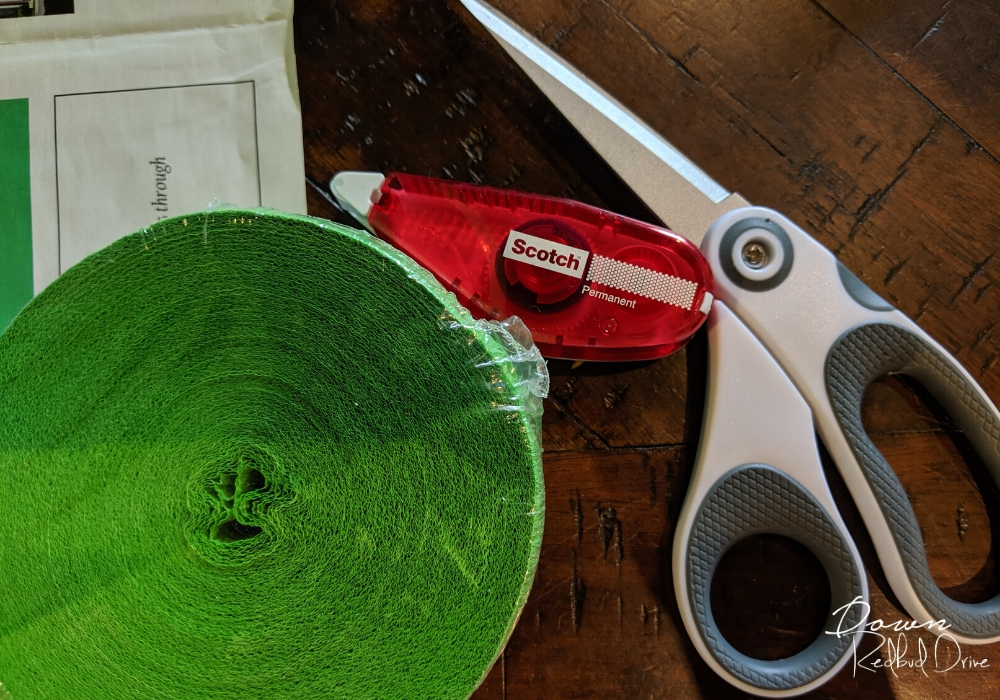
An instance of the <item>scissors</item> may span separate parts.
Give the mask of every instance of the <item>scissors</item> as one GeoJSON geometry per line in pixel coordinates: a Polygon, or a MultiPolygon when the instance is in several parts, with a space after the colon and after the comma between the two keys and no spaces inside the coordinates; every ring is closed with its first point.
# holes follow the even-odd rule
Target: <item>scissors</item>
{"type": "Polygon", "coordinates": [[[861,403],[867,385],[888,373],[903,372],[921,382],[959,424],[996,482],[1000,484],[1000,412],[970,374],[933,338],[861,282],[825,248],[787,217],[728,192],[610,95],[514,23],[479,0],[461,1],[621,178],[671,230],[648,227],[586,207],[565,209],[553,198],[540,198],[377,173],[338,173],[330,184],[337,198],[358,220],[426,265],[476,313],[501,318],[517,307],[514,280],[529,290],[527,322],[546,355],[592,359],[655,357],[674,350],[704,321],[708,327],[709,369],[706,410],[694,470],[675,533],[672,561],[675,594],[683,623],[699,655],[717,674],[739,689],[764,697],[794,696],[813,690],[834,676],[849,660],[865,628],[869,595],[863,564],[835,504],[820,463],[817,433],[833,458],[866,525],[890,586],[907,613],[936,634],[946,633],[959,643],[984,644],[1000,640],[1000,596],[972,605],[948,598],[933,581],[917,519],[898,479],[861,424],[861,403]],[[723,555],[742,538],[763,533],[787,536],[807,547],[822,564],[831,585],[831,624],[805,649],[783,660],[759,660],[738,651],[724,637],[714,619],[709,598],[712,578],[723,555]],[[670,310],[630,315],[630,300],[645,304],[659,293],[670,310]],[[655,336],[667,323],[681,327],[651,341],[636,340],[636,327],[655,336]],[[585,220],[591,234],[560,233],[562,224],[585,220]],[[687,244],[700,246],[709,273],[691,257],[687,244]],[[628,262],[621,257],[638,249],[653,251],[628,262]],[[572,256],[585,267],[565,274],[572,256]],[[449,242],[458,253],[430,252],[449,242]],[[612,338],[622,330],[627,338],[616,346],[612,338]],[[629,265],[608,276],[608,265],[629,265]],[[613,318],[599,311],[618,304],[613,318]],[[544,249],[547,268],[536,260],[544,249]],[[565,334],[583,328],[576,340],[565,334]]]}

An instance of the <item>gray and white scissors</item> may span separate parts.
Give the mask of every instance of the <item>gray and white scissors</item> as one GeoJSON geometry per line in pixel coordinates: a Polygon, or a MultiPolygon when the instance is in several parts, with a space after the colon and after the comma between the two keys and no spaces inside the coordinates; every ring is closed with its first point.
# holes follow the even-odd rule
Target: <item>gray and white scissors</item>
{"type": "MultiPolygon", "coordinates": [[[[479,0],[461,0],[568,120],[671,231],[700,246],[714,277],[714,294],[684,297],[689,308],[708,312],[709,364],[707,406],[693,475],[676,531],[672,557],[675,592],[683,623],[703,660],[732,685],[760,696],[792,696],[812,690],[832,677],[847,663],[864,628],[869,594],[863,564],[835,504],[821,466],[816,437],[817,432],[833,458],[866,525],[891,588],[908,614],[918,622],[946,621],[930,628],[961,643],[982,644],[1000,640],[1000,597],[971,605],[947,597],[933,581],[917,519],[900,482],[861,424],[861,402],[868,384],[889,373],[906,373],[922,383],[959,424],[996,481],[1000,484],[1000,412],[967,371],[939,344],[910,319],[874,293],[803,229],[777,211],[755,206],[724,189],[619,102],[514,23],[479,0]],[[831,611],[846,611],[833,621],[847,634],[825,630],[802,652],[780,660],[758,660],[736,650],[724,637],[714,619],[709,597],[712,578],[722,556],[741,539],[764,532],[787,536],[809,548],[823,566],[830,582],[831,611]]],[[[604,286],[600,303],[631,304],[625,291],[658,299],[648,288],[667,289],[674,278],[593,254],[593,262],[565,235],[558,246],[512,227],[504,248],[485,249],[505,265],[520,263],[545,267],[517,251],[550,256],[547,274],[563,274],[558,265],[575,264],[579,253],[588,272],[578,268],[568,287],[549,284],[547,294],[580,294],[604,286]],[[624,282],[613,276],[623,270],[633,276],[624,282]]],[[[391,187],[377,174],[340,174],[333,181],[334,192],[369,226],[375,194],[391,199],[391,187]]]]}

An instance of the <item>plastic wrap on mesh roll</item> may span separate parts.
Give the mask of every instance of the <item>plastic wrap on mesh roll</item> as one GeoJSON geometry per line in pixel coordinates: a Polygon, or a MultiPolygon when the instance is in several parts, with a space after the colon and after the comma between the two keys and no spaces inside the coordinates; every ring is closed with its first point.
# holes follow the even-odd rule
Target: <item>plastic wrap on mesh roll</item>
{"type": "Polygon", "coordinates": [[[237,699],[253,695],[296,698],[465,698],[480,683],[510,635],[531,586],[540,548],[544,511],[539,419],[549,376],[523,324],[478,322],[426,272],[405,255],[370,235],[323,221],[271,212],[222,209],[159,222],[83,260],[32,301],[0,337],[0,690],[16,700],[77,700],[137,697],[237,699]]]}

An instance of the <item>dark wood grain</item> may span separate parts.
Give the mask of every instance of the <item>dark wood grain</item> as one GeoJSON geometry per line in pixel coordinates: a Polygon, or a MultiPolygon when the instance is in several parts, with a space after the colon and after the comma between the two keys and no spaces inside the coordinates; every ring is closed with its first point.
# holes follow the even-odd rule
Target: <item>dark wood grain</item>
{"type": "Polygon", "coordinates": [[[995,3],[946,0],[909,0],[893,2],[870,2],[866,0],[821,0],[819,4],[856,39],[898,73],[899,77],[979,146],[996,157],[1000,152],[1000,9],[995,3]]]}
{"type": "MultiPolygon", "coordinates": [[[[781,0],[766,3],[635,0],[497,0],[495,5],[613,93],[729,189],[784,212],[814,235],[877,292],[914,319],[952,352],[995,400],[1000,400],[1000,255],[1000,116],[1000,15],[983,0],[781,0]]],[[[542,554],[533,591],[509,645],[474,697],[478,700],[743,697],[711,672],[691,647],[679,619],[670,571],[673,526],[685,494],[700,431],[706,373],[706,342],[701,333],[684,350],[656,362],[621,364],[550,362],[553,384],[543,423],[548,510],[542,554]]],[[[325,184],[338,169],[397,170],[571,197],[650,221],[652,217],[455,0],[299,0],[295,24],[311,213],[352,223],[331,201],[325,184]]],[[[976,602],[1000,592],[994,548],[1000,541],[1000,498],[962,433],[918,384],[891,376],[870,387],[864,405],[865,427],[896,470],[915,508],[936,582],[957,600],[976,602]]],[[[733,641],[770,656],[801,643],[817,616],[809,597],[823,586],[807,560],[780,542],[755,542],[728,562],[713,599],[733,641]]],[[[990,698],[1000,697],[1000,645],[963,649],[963,653],[990,660],[991,668],[924,674],[915,669],[846,670],[809,697],[990,698]]],[[[885,581],[866,531],[835,468],[824,453],[829,481],[868,570],[874,618],[905,619],[885,581]]],[[[888,659],[870,640],[861,652],[888,659]]]]}

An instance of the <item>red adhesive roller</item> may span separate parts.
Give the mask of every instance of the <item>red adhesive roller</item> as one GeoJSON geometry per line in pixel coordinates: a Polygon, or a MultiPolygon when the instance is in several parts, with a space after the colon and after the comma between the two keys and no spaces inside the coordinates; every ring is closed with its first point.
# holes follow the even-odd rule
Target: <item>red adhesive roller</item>
{"type": "Polygon", "coordinates": [[[373,231],[427,268],[477,317],[501,319],[517,314],[531,330],[535,342],[546,357],[609,361],[652,359],[669,354],[685,344],[704,321],[712,300],[713,282],[708,263],[694,244],[670,231],[573,201],[396,173],[388,175],[372,198],[368,221],[373,231]]]}

